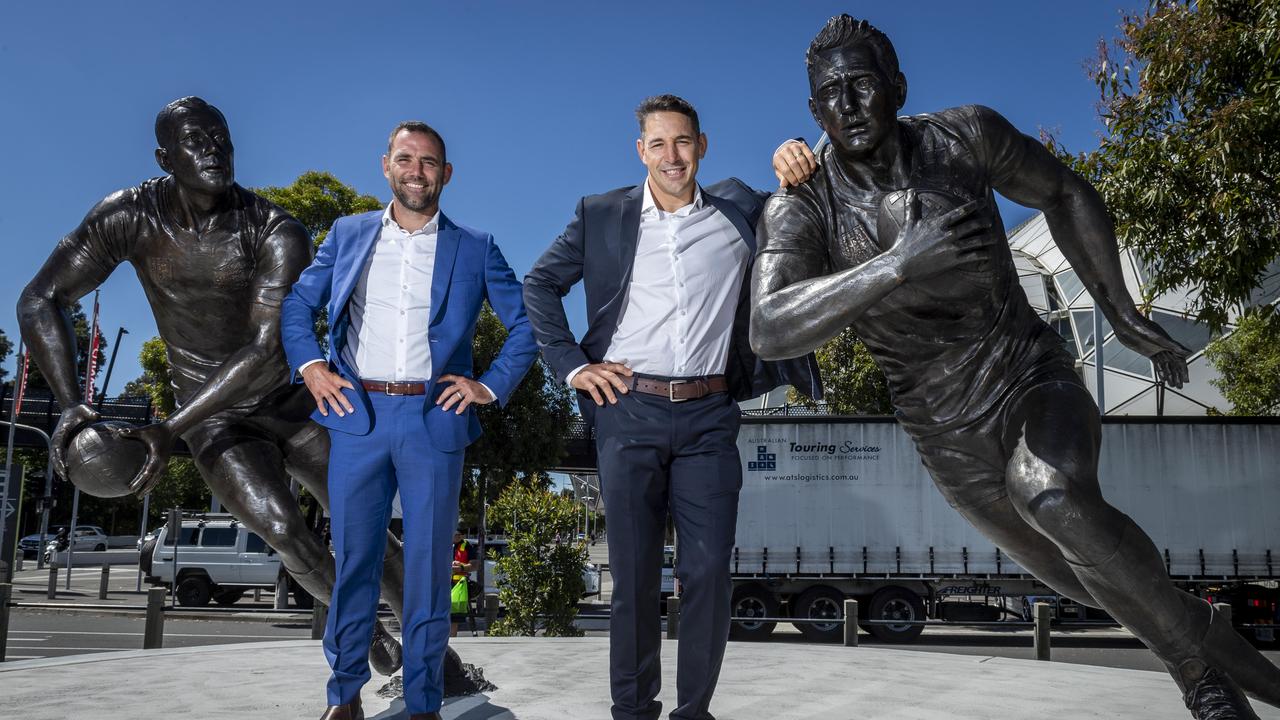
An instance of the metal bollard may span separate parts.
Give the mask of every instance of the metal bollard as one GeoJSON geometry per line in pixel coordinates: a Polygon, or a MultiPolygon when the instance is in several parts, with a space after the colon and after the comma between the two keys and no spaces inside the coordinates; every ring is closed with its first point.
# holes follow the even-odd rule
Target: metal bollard
{"type": "Polygon", "coordinates": [[[1212,607],[1221,618],[1225,620],[1228,626],[1232,625],[1233,615],[1232,607],[1230,603],[1214,603],[1212,607]]]}
{"type": "Polygon", "coordinates": [[[253,590],[253,602],[257,603],[261,601],[261,588],[256,586],[253,590]]]}
{"type": "Polygon", "coordinates": [[[1035,659],[1042,661],[1050,661],[1050,615],[1051,609],[1048,603],[1037,602],[1034,606],[1034,620],[1035,624],[1034,635],[1034,641],[1035,659]]]}
{"type": "Polygon", "coordinates": [[[57,591],[58,569],[56,563],[51,562],[49,566],[49,575],[47,591],[47,599],[51,600],[56,598],[57,591]]]}
{"type": "Polygon", "coordinates": [[[288,594],[289,584],[288,577],[283,573],[281,573],[276,584],[274,597],[273,608],[277,610],[284,610],[288,608],[288,594]]]}
{"type": "Polygon", "coordinates": [[[6,661],[6,653],[9,627],[10,611],[9,604],[12,593],[12,585],[8,583],[0,583],[0,662],[6,661]]]}
{"type": "Polygon", "coordinates": [[[164,609],[166,590],[163,586],[155,586],[148,589],[147,598],[147,604],[143,645],[143,649],[157,649],[163,647],[164,609]]]}
{"type": "Polygon", "coordinates": [[[98,595],[98,599],[103,600],[107,599],[108,593],[109,576],[110,570],[110,564],[104,563],[101,569],[101,575],[98,595]]]}
{"type": "Polygon", "coordinates": [[[847,598],[844,602],[844,643],[846,646],[855,647],[859,645],[858,632],[858,625],[857,621],[859,612],[858,607],[858,601],[855,599],[847,598]]]}
{"type": "Polygon", "coordinates": [[[495,594],[484,594],[484,615],[486,631],[496,623],[499,609],[499,597],[495,594]]]}
{"type": "Polygon", "coordinates": [[[327,621],[328,611],[328,607],[317,600],[313,605],[311,632],[311,640],[323,640],[327,621]]]}
{"type": "Polygon", "coordinates": [[[680,600],[678,596],[673,596],[667,599],[667,638],[671,640],[677,640],[679,636],[680,600]]]}

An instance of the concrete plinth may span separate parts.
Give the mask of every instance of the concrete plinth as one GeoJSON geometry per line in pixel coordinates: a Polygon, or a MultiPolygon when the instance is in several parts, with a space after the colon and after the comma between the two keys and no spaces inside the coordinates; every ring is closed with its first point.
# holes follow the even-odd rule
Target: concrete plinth
{"type": "MultiPolygon", "coordinates": [[[[1067,664],[862,647],[733,643],[729,647],[712,710],[719,720],[829,720],[1041,718],[1059,720],[1082,718],[1168,719],[1189,717],[1171,680],[1162,674],[1067,664]]],[[[318,641],[291,641],[149,651],[132,651],[0,664],[0,717],[45,720],[73,717],[132,720],[168,717],[314,719],[322,713],[327,669],[318,641]]],[[[441,713],[446,720],[606,720],[609,716],[606,638],[561,639],[456,638],[453,642],[464,661],[478,665],[498,689],[487,695],[450,699],[441,713]]],[[[376,696],[385,679],[375,677],[362,694],[367,719],[390,720],[407,717],[402,704],[376,696]]],[[[675,642],[663,646],[663,711],[674,708],[675,642]]],[[[1280,710],[1254,703],[1263,720],[1280,720],[1280,710]]]]}

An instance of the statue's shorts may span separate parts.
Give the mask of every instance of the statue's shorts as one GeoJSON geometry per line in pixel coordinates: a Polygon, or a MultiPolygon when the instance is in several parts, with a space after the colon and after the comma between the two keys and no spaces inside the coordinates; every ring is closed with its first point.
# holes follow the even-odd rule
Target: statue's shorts
{"type": "Polygon", "coordinates": [[[276,446],[284,457],[310,465],[302,456],[315,452],[315,462],[322,466],[327,462],[328,450],[327,434],[324,428],[309,419],[315,408],[314,400],[304,385],[286,385],[272,392],[251,408],[236,408],[220,412],[204,420],[185,433],[183,437],[197,462],[204,467],[211,467],[215,458],[230,448],[250,443],[267,443],[276,446]]]}
{"type": "Polygon", "coordinates": [[[980,507],[1007,495],[1006,471],[1022,429],[1014,416],[1022,399],[1033,389],[1073,395],[1081,393],[1092,403],[1087,389],[1075,369],[1073,359],[1064,352],[1054,352],[1043,358],[1004,387],[996,402],[974,419],[936,434],[929,434],[926,428],[913,427],[905,423],[924,464],[948,503],[955,508],[980,507]]]}

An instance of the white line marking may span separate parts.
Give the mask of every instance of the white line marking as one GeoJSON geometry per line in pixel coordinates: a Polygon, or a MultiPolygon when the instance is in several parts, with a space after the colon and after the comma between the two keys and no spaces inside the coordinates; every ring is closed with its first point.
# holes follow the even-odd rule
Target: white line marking
{"type": "MultiPolygon", "coordinates": [[[[28,630],[12,630],[11,635],[21,633],[43,635],[84,635],[107,636],[141,636],[139,632],[74,631],[28,630]]],[[[188,633],[176,633],[166,632],[164,637],[185,637],[198,638],[202,637],[219,638],[266,638],[270,639],[279,638],[293,638],[293,634],[266,635],[260,634],[251,635],[245,634],[233,634],[211,633],[206,634],[188,633]]],[[[38,638],[24,637],[23,641],[36,641],[38,638]]],[[[296,632],[301,635],[304,630],[300,629],[296,632]]]]}

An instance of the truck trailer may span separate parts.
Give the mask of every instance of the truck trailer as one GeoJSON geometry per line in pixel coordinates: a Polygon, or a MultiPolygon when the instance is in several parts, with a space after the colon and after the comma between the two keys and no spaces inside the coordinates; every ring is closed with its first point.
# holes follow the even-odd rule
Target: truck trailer
{"type": "MultiPolygon", "coordinates": [[[[1033,600],[1058,597],[980,534],[945,501],[919,459],[912,441],[892,417],[795,417],[744,417],[738,440],[744,473],[731,570],[734,584],[732,637],[761,640],[775,630],[777,617],[834,622],[798,622],[795,627],[812,641],[831,641],[842,636],[843,600],[856,597],[864,630],[883,640],[902,643],[918,637],[926,620],[977,622],[1025,619],[1033,600]]],[[[1210,601],[1232,603],[1235,623],[1246,625],[1258,640],[1274,642],[1280,543],[1280,424],[1267,418],[1104,417],[1099,474],[1105,498],[1132,517],[1153,538],[1176,585],[1210,601]]],[[[1065,601],[1058,608],[1058,621],[1106,619],[1106,615],[1065,601]]]]}

